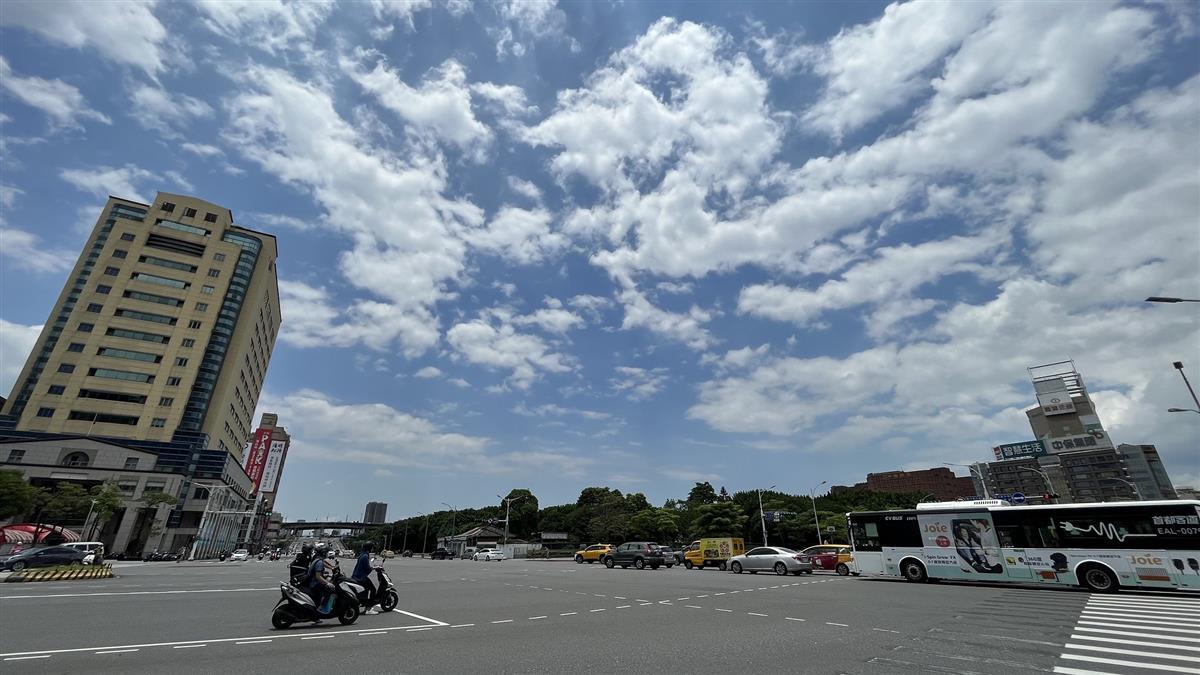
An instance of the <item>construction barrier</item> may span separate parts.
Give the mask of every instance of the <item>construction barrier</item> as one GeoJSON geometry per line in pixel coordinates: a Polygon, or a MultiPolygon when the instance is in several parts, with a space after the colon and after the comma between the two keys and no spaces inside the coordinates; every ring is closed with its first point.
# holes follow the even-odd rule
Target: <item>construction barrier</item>
{"type": "Polygon", "coordinates": [[[41,569],[28,569],[13,573],[4,581],[9,582],[69,581],[87,579],[110,578],[114,576],[111,565],[105,564],[104,565],[60,567],[41,569]]]}

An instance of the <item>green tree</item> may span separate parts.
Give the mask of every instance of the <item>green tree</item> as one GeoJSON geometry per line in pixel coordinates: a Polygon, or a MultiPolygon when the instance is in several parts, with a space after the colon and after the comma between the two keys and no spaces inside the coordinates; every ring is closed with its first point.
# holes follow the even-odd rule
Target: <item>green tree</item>
{"type": "Polygon", "coordinates": [[[745,525],[747,518],[735,502],[722,502],[702,505],[697,510],[697,516],[692,527],[694,537],[743,537],[745,525]]]}
{"type": "Polygon", "coordinates": [[[696,482],[694,487],[690,491],[686,501],[691,509],[703,505],[716,503],[718,500],[718,496],[711,483],[707,482],[696,482]]]}
{"type": "Polygon", "coordinates": [[[81,521],[86,515],[90,506],[92,497],[80,484],[69,482],[59,482],[48,496],[43,512],[47,520],[55,524],[63,524],[81,521]]]}
{"type": "MultiPolygon", "coordinates": [[[[509,529],[510,537],[529,539],[532,534],[538,530],[538,520],[539,504],[537,499],[529,489],[512,489],[507,496],[511,500],[517,500],[511,502],[511,507],[509,529]]],[[[499,505],[503,509],[504,503],[499,505]]]]}
{"type": "Polygon", "coordinates": [[[643,493],[631,493],[626,495],[625,500],[625,507],[628,513],[635,514],[652,508],[650,504],[643,493]]]}
{"type": "Polygon", "coordinates": [[[632,537],[656,541],[658,543],[672,543],[678,535],[679,529],[678,519],[673,512],[662,509],[647,509],[638,512],[630,518],[630,532],[632,537]]]}
{"type": "Polygon", "coordinates": [[[35,508],[40,490],[24,481],[21,472],[10,470],[0,470],[0,520],[23,515],[29,513],[35,508]]]}

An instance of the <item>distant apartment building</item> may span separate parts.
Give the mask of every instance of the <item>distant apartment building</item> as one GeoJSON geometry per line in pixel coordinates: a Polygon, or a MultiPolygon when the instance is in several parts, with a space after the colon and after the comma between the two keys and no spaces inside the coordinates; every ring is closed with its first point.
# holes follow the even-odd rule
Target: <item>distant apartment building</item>
{"type": "Polygon", "coordinates": [[[367,524],[381,524],[386,522],[387,503],[379,502],[369,502],[366,506],[363,522],[367,524]]]}
{"type": "Polygon", "coordinates": [[[170,441],[177,438],[202,439],[240,459],[281,321],[275,261],[278,253],[274,236],[236,226],[228,209],[191,197],[160,192],[151,205],[109,197],[2,411],[14,418],[16,430],[170,441]]]}
{"type": "Polygon", "coordinates": [[[835,494],[851,490],[867,490],[881,492],[920,492],[924,495],[931,495],[938,500],[951,500],[976,494],[971,479],[958,477],[948,468],[939,467],[931,469],[910,471],[893,471],[868,474],[865,481],[851,486],[833,486],[830,493],[835,494]]]}
{"type": "Polygon", "coordinates": [[[1176,499],[1176,491],[1155,446],[1147,444],[1121,444],[1116,448],[1123,460],[1131,481],[1136,485],[1141,499],[1176,499]]]}

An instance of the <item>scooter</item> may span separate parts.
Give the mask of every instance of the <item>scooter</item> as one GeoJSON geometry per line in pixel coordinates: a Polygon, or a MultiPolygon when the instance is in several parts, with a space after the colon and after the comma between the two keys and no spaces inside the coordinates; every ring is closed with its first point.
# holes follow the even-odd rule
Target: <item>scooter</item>
{"type": "Polygon", "coordinates": [[[398,605],[398,593],[394,584],[382,566],[377,566],[373,568],[376,574],[376,592],[372,595],[364,586],[358,596],[359,603],[362,607],[362,613],[378,603],[380,611],[384,613],[393,611],[398,605]]]}
{"type": "Polygon", "coordinates": [[[326,619],[336,618],[342,625],[349,625],[354,623],[360,615],[358,598],[366,589],[337,575],[333,581],[335,587],[332,605],[327,612],[316,605],[312,598],[297,587],[284,583],[280,583],[281,599],[274,608],[271,620],[274,628],[283,630],[298,622],[316,622],[326,619]]]}

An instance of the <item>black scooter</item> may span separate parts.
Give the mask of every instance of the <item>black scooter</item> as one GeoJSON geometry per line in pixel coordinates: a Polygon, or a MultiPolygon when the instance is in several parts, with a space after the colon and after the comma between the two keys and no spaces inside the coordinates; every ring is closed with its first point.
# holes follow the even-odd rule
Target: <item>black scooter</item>
{"type": "Polygon", "coordinates": [[[381,613],[392,612],[398,605],[398,593],[394,584],[382,566],[377,566],[373,568],[376,574],[375,587],[375,593],[371,594],[363,585],[359,587],[363,589],[357,596],[363,612],[378,603],[381,613]]]}
{"type": "Polygon", "coordinates": [[[294,622],[314,622],[335,618],[343,625],[353,624],[359,618],[359,597],[365,590],[362,586],[350,582],[339,574],[335,574],[333,581],[335,587],[332,608],[327,612],[322,612],[310,596],[295,586],[284,583],[280,584],[282,597],[274,609],[271,620],[274,627],[281,630],[289,628],[294,622]]]}

